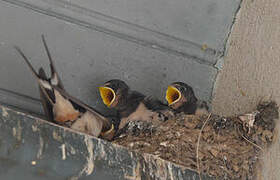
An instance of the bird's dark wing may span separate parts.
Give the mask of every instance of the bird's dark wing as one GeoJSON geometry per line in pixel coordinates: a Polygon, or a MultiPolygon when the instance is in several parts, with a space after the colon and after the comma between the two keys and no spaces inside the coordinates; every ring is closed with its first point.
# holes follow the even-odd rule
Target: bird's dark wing
{"type": "Polygon", "coordinates": [[[15,48],[17,51],[22,57],[28,66],[35,78],[36,78],[39,85],[41,99],[42,105],[43,105],[45,114],[50,121],[53,121],[52,107],[55,102],[53,91],[49,85],[50,84],[43,69],[41,68],[40,67],[39,74],[37,74],[33,67],[27,58],[19,47],[15,46],[15,48]],[[50,88],[46,88],[47,85],[50,88]]]}
{"type": "Polygon", "coordinates": [[[129,94],[129,100],[130,98],[131,102],[135,102],[133,101],[137,102],[142,101],[145,97],[146,96],[141,93],[137,91],[131,91],[129,94]]]}
{"type": "Polygon", "coordinates": [[[173,117],[174,117],[174,111],[167,105],[161,102],[161,101],[150,96],[148,97],[146,97],[143,102],[147,108],[148,109],[154,112],[157,112],[158,114],[158,120],[161,121],[165,121],[173,117]]]}
{"type": "Polygon", "coordinates": [[[145,97],[145,98],[143,102],[147,108],[153,111],[156,111],[165,110],[169,109],[168,105],[165,104],[161,102],[161,101],[150,96],[149,96],[145,97]]]}
{"type": "MultiPolygon", "coordinates": [[[[45,114],[48,120],[54,122],[53,106],[51,102],[49,100],[50,97],[51,100],[52,98],[53,102],[55,101],[55,97],[54,96],[53,91],[47,89],[43,89],[43,87],[39,85],[39,89],[41,102],[43,106],[45,114]],[[49,98],[48,98],[46,96],[44,92],[46,92],[49,96],[49,98]]],[[[39,70],[39,77],[42,79],[48,80],[47,79],[45,72],[41,67],[39,70]]]]}
{"type": "Polygon", "coordinates": [[[142,102],[145,97],[144,95],[136,91],[130,91],[127,96],[126,101],[124,101],[118,111],[119,111],[120,118],[124,118],[127,117],[134,112],[138,107],[140,103],[141,102],[142,102]]]}
{"type": "Polygon", "coordinates": [[[206,101],[198,100],[196,104],[198,106],[196,107],[200,109],[204,109],[208,111],[209,111],[209,107],[206,101]]]}

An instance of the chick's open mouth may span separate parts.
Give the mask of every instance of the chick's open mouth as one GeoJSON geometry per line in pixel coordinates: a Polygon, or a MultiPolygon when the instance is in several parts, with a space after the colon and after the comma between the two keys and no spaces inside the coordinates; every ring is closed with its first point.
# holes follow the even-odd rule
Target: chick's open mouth
{"type": "Polygon", "coordinates": [[[172,86],[168,86],[166,93],[166,97],[165,97],[169,105],[171,105],[175,103],[180,100],[181,96],[181,93],[176,87],[172,86]]]}
{"type": "Polygon", "coordinates": [[[113,102],[114,102],[115,98],[115,94],[114,90],[108,87],[99,87],[99,91],[104,104],[109,107],[110,107],[113,102]]]}

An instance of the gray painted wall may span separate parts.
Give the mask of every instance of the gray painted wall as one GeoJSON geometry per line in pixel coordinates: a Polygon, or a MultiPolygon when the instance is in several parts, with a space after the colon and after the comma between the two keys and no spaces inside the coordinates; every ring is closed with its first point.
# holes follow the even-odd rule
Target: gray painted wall
{"type": "Polygon", "coordinates": [[[41,66],[47,68],[48,61],[41,42],[40,35],[45,33],[47,41],[61,77],[70,94],[101,110],[105,110],[96,88],[109,79],[118,78],[125,80],[131,88],[164,100],[164,91],[168,84],[174,81],[184,81],[193,86],[198,96],[205,100],[210,100],[217,71],[215,64],[218,58],[223,54],[224,44],[230,29],[236,11],[239,5],[240,0],[186,1],[181,0],[171,1],[100,1],[75,1],[47,0],[43,1],[25,0],[1,0],[0,5],[0,59],[1,63],[0,72],[0,92],[7,95],[0,97],[1,102],[21,107],[31,111],[39,112],[37,105],[32,106],[32,103],[18,97],[11,97],[6,90],[11,91],[38,99],[37,85],[35,80],[25,64],[11,46],[19,45],[37,68],[41,66]],[[202,46],[209,47],[205,51],[202,46]],[[16,100],[21,99],[21,104],[16,100]]]}
{"type": "MultiPolygon", "coordinates": [[[[38,114],[42,114],[36,82],[28,68],[13,48],[14,44],[20,46],[36,68],[43,67],[48,69],[48,61],[40,38],[40,34],[45,34],[49,47],[65,86],[72,95],[82,100],[86,103],[104,112],[108,112],[101,101],[96,88],[111,78],[119,78],[124,80],[134,89],[163,100],[165,90],[168,84],[174,81],[184,81],[193,86],[196,93],[199,98],[210,101],[217,72],[215,65],[218,59],[223,55],[224,45],[226,41],[236,12],[239,6],[240,0],[160,0],[133,0],[116,0],[112,1],[104,0],[77,0],[73,1],[51,0],[0,0],[0,103],[12,106],[38,114]]],[[[69,177],[69,173],[78,173],[85,159],[85,150],[83,138],[75,133],[71,133],[71,138],[67,138],[68,131],[57,127],[52,127],[46,123],[38,122],[41,130],[37,134],[31,131],[36,120],[14,112],[14,118],[8,117],[11,121],[7,121],[7,112],[1,112],[3,121],[1,133],[5,139],[0,139],[2,144],[0,154],[0,176],[6,179],[12,179],[27,173],[25,178],[36,179],[38,172],[42,175],[41,167],[47,171],[46,178],[69,177]],[[76,159],[58,160],[61,149],[55,141],[48,141],[53,131],[58,128],[63,132],[63,142],[76,144],[80,154],[76,159]],[[30,165],[30,161],[34,158],[35,152],[41,143],[39,139],[43,136],[44,143],[43,156],[38,158],[37,169],[30,165]],[[15,142],[19,132],[22,139],[15,142]],[[7,151],[6,147],[11,147],[14,151],[7,151]],[[62,165],[58,169],[54,165],[62,165]],[[24,128],[29,128],[25,132],[24,128]]],[[[139,162],[139,156],[132,157],[131,162],[122,162],[116,155],[106,150],[108,154],[108,164],[95,164],[96,172],[90,176],[81,179],[95,178],[122,179],[119,172],[135,169],[132,160],[139,162]],[[117,157],[116,165],[110,161],[117,157]],[[130,168],[120,168],[119,163],[130,168]]],[[[167,173],[171,173],[178,179],[182,178],[198,179],[197,175],[186,170],[181,172],[179,168],[170,171],[169,165],[167,173]]],[[[153,177],[161,173],[145,170],[139,172],[148,173],[153,177]]],[[[95,145],[101,145],[103,141],[92,139],[95,145]]],[[[103,151],[101,155],[94,151],[93,156],[98,157],[103,157],[103,151]]],[[[144,167],[163,167],[155,165],[144,167]]],[[[125,155],[130,154],[125,151],[125,155]]]]}

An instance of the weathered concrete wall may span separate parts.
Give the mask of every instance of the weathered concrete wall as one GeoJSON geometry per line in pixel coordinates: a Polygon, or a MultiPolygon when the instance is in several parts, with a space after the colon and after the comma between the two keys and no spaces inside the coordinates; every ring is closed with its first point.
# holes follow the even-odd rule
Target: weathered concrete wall
{"type": "MultiPolygon", "coordinates": [[[[255,108],[256,104],[261,100],[274,99],[280,104],[280,70],[279,72],[280,64],[280,0],[247,0],[242,2],[240,11],[236,18],[236,22],[228,41],[227,52],[224,61],[224,66],[218,77],[215,88],[213,103],[213,112],[226,115],[238,114],[249,111],[255,108]]],[[[278,137],[276,144],[269,150],[264,160],[263,179],[279,179],[280,175],[280,146],[278,137]]]]}
{"type": "MultiPolygon", "coordinates": [[[[136,180],[147,179],[151,180],[156,179],[177,180],[198,180],[199,176],[196,172],[186,168],[169,162],[152,155],[146,154],[141,154],[130,151],[125,148],[82,133],[76,132],[70,129],[59,126],[21,112],[15,111],[0,105],[0,180],[14,180],[18,179],[27,180],[35,180],[39,179],[46,180],[60,180],[64,179],[71,180],[121,180],[125,179],[136,180]]],[[[201,176],[206,180],[211,178],[201,176]]]]}

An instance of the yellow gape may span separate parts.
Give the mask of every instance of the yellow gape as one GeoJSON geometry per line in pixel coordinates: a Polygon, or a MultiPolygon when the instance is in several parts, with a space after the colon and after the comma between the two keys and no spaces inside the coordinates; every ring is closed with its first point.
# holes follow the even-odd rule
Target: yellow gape
{"type": "Polygon", "coordinates": [[[116,96],[114,90],[108,87],[99,87],[99,89],[100,95],[102,99],[104,104],[108,107],[112,106],[111,105],[114,101],[116,96]]]}
{"type": "Polygon", "coordinates": [[[166,97],[165,97],[168,103],[168,105],[171,105],[177,102],[181,99],[181,93],[176,87],[172,86],[168,86],[166,93],[166,97]]]}
{"type": "Polygon", "coordinates": [[[112,133],[112,131],[116,130],[114,129],[114,125],[112,124],[110,129],[109,130],[105,132],[101,132],[101,136],[104,136],[110,133],[112,133]]]}

